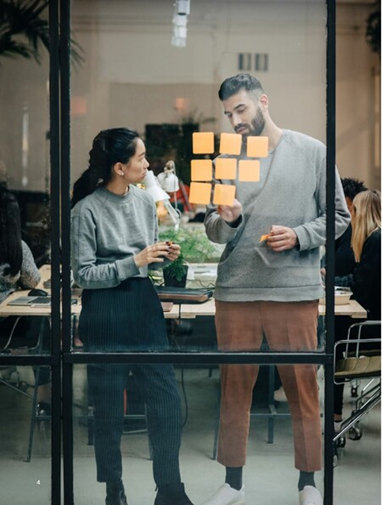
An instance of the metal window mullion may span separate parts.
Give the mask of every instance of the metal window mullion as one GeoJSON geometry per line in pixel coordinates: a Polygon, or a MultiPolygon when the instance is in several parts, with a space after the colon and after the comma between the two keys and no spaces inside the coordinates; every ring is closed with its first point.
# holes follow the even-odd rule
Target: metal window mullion
{"type": "MultiPolygon", "coordinates": [[[[336,95],[336,5],[335,0],[327,0],[327,99],[326,103],[327,109],[327,211],[326,270],[326,355],[333,355],[334,343],[334,280],[335,250],[335,166],[336,144],[336,95]]],[[[333,471],[334,405],[334,359],[325,365],[324,433],[324,505],[333,505],[333,471]]]]}
{"type": "MultiPolygon", "coordinates": [[[[61,254],[62,306],[62,314],[61,318],[62,332],[62,342],[63,352],[70,352],[71,346],[71,287],[70,264],[70,155],[71,149],[70,136],[70,26],[71,4],[70,0],[60,2],[60,34],[61,78],[60,82],[61,100],[61,150],[60,191],[61,213],[61,254]]],[[[62,367],[63,421],[63,463],[64,485],[64,505],[74,505],[73,479],[74,475],[73,468],[73,386],[72,381],[73,365],[65,363],[62,367]]]]}
{"type": "Polygon", "coordinates": [[[61,372],[61,361],[53,359],[60,357],[60,232],[59,192],[60,178],[59,170],[60,164],[59,154],[60,150],[60,96],[59,83],[60,76],[59,59],[59,23],[58,0],[49,0],[49,29],[50,51],[49,76],[50,135],[50,167],[51,171],[50,200],[51,226],[51,285],[52,297],[51,320],[52,385],[51,448],[52,453],[51,460],[51,501],[56,505],[60,505],[61,501],[61,372]]]}
{"type": "Polygon", "coordinates": [[[262,353],[250,352],[252,353],[234,352],[202,352],[198,353],[184,352],[157,352],[153,353],[149,352],[119,352],[117,353],[68,353],[64,354],[64,363],[82,364],[105,363],[121,363],[150,364],[157,363],[186,364],[220,364],[224,363],[235,364],[259,364],[263,365],[284,364],[324,364],[332,362],[333,356],[315,352],[307,353],[293,353],[289,352],[281,353],[270,352],[262,353]]]}

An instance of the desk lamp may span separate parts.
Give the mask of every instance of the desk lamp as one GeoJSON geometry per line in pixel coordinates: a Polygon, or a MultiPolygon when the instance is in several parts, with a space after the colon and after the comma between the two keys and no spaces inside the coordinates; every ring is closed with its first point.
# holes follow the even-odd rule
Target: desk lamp
{"type": "Polygon", "coordinates": [[[170,197],[162,188],[151,170],[149,170],[143,182],[144,182],[146,190],[151,196],[155,203],[163,201],[164,205],[174,224],[175,233],[179,230],[180,220],[181,215],[179,210],[172,207],[169,201],[170,197]]]}

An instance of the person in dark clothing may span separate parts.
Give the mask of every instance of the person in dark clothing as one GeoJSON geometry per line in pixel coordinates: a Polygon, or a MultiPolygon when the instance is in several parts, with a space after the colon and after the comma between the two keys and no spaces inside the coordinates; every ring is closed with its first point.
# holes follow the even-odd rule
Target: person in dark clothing
{"type": "MultiPolygon", "coordinates": [[[[354,198],[352,210],[352,228],[351,245],[355,259],[354,271],[346,276],[334,278],[336,286],[348,286],[353,293],[352,297],[367,310],[367,319],[373,321],[380,321],[381,317],[381,196],[379,191],[366,190],[360,193],[354,198]]],[[[346,339],[349,328],[352,324],[363,321],[344,317],[335,319],[335,341],[346,339]]],[[[335,414],[334,418],[336,431],[339,431],[342,420],[343,394],[344,384],[335,386],[335,414]]],[[[371,338],[375,335],[366,329],[361,335],[365,338],[371,338]]],[[[341,359],[340,354],[336,359],[341,359]]]]}
{"type": "MultiPolygon", "coordinates": [[[[335,275],[339,277],[351,274],[353,272],[355,265],[354,253],[351,247],[351,242],[352,228],[350,223],[349,226],[345,232],[336,240],[335,245],[336,250],[335,259],[335,275]]],[[[341,178],[341,181],[345,197],[349,212],[351,213],[353,205],[353,201],[356,195],[363,191],[366,191],[367,189],[363,182],[359,180],[351,178],[341,178]]]]}

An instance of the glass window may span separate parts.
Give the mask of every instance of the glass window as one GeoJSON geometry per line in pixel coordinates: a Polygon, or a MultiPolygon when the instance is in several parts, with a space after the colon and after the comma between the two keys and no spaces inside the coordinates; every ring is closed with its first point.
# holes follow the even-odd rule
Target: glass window
{"type": "Polygon", "coordinates": [[[1,366],[0,371],[0,407],[1,411],[0,438],[0,461],[2,480],[0,492],[0,501],[6,503],[11,498],[14,503],[21,503],[26,501],[34,505],[41,504],[48,505],[51,501],[51,383],[51,372],[50,367],[44,366],[37,367],[23,366],[1,366]]]}

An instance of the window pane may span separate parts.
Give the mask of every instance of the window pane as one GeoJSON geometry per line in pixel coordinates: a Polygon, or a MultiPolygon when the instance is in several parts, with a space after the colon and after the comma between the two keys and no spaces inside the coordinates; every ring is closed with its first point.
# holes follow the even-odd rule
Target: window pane
{"type": "Polygon", "coordinates": [[[0,464],[1,470],[0,503],[7,503],[10,499],[14,503],[22,503],[27,502],[33,505],[51,504],[51,431],[50,408],[51,399],[50,372],[50,367],[6,366],[0,368],[0,408],[1,412],[0,435],[0,464]]]}
{"type": "MultiPolygon", "coordinates": [[[[50,210],[50,191],[51,169],[50,165],[49,84],[49,54],[46,48],[48,33],[48,8],[43,9],[36,1],[30,9],[21,4],[4,7],[1,20],[2,28],[0,58],[0,105],[2,125],[0,139],[0,212],[1,216],[0,235],[1,248],[0,255],[0,353],[3,341],[7,342],[16,316],[50,314],[50,306],[46,295],[50,294],[50,272],[45,266],[50,263],[51,235],[50,210]],[[37,288],[43,291],[30,294],[40,299],[28,300],[34,306],[26,305],[27,300],[18,298],[28,296],[31,290],[37,288]],[[11,301],[14,306],[6,306],[11,301]]],[[[19,353],[24,346],[35,346],[36,335],[25,334],[25,318],[15,330],[15,336],[26,339],[18,342],[19,353]]],[[[44,353],[50,350],[49,337],[44,340],[44,353]]]]}
{"type": "MultiPolygon", "coordinates": [[[[245,464],[244,478],[247,498],[261,495],[264,503],[271,503],[283,496],[297,496],[298,471],[294,467],[294,443],[289,404],[279,395],[274,401],[274,389],[281,385],[273,367],[261,367],[253,394],[248,398],[250,413],[250,428],[246,423],[244,414],[239,416],[237,400],[245,383],[239,378],[242,372],[246,377],[255,366],[230,366],[232,398],[236,407],[229,407],[228,396],[222,404],[222,416],[219,421],[220,387],[219,371],[215,366],[193,367],[175,367],[175,382],[178,398],[174,404],[175,397],[168,403],[174,391],[170,385],[170,367],[163,365],[150,366],[90,365],[88,370],[79,364],[74,371],[74,425],[75,439],[74,450],[75,500],[80,504],[103,499],[106,493],[105,480],[122,477],[128,501],[153,502],[155,495],[154,471],[156,483],[178,479],[177,462],[178,424],[183,424],[180,454],[181,478],[193,503],[202,503],[224,483],[224,468],[214,460],[245,464]],[[269,486],[269,473],[277,477],[278,486],[269,486]],[[177,410],[178,400],[181,406],[180,419],[177,410]],[[95,485],[83,486],[84,480],[95,485]],[[155,391],[159,385],[161,392],[158,396],[155,391]],[[120,450],[122,457],[122,468],[119,462],[120,450]],[[234,417],[238,415],[237,422],[230,422],[234,417]]],[[[306,465],[305,454],[311,450],[310,465],[320,465],[321,426],[319,409],[314,420],[311,416],[304,429],[295,400],[296,391],[289,387],[288,394],[296,410],[297,465],[306,465]],[[309,437],[300,436],[303,430],[309,437]]],[[[312,391],[306,391],[308,404],[312,395],[317,395],[317,378],[314,370],[312,391]]],[[[322,471],[315,474],[318,489],[322,490],[322,471]]],[[[296,366],[296,372],[306,378],[306,367],[296,366]]],[[[281,374],[285,379],[293,370],[285,366],[281,374]]]]}
{"type": "MultiPolygon", "coordinates": [[[[248,399],[250,412],[250,424],[247,441],[245,415],[240,416],[237,423],[229,423],[237,415],[238,399],[243,385],[240,376],[249,377],[252,366],[237,365],[229,371],[231,388],[234,392],[234,407],[228,409],[229,397],[223,403],[223,421],[219,419],[220,389],[221,385],[218,367],[205,365],[197,368],[191,366],[175,367],[176,388],[180,399],[182,431],[180,455],[181,477],[192,503],[203,503],[223,484],[225,477],[224,467],[213,459],[223,460],[246,450],[244,473],[245,492],[247,500],[259,495],[265,505],[284,499],[297,500],[299,473],[294,466],[319,465],[323,428],[324,376],[322,366],[316,374],[315,366],[310,390],[307,386],[310,366],[283,367],[279,374],[274,367],[260,366],[254,391],[248,399]],[[296,402],[297,390],[288,377],[299,374],[304,390],[297,393],[305,397],[310,413],[301,424],[300,409],[296,402]],[[313,415],[311,410],[312,398],[319,394],[319,410],[313,415]],[[280,376],[284,379],[285,390],[281,390],[280,376]],[[291,411],[295,411],[295,423],[293,428],[291,411]],[[232,443],[237,434],[242,442],[232,443]],[[308,464],[304,458],[310,453],[308,464]]],[[[115,454],[120,448],[122,459],[122,477],[128,502],[154,503],[155,491],[153,468],[158,469],[156,462],[167,457],[167,453],[156,452],[158,441],[164,442],[170,454],[176,423],[170,413],[174,411],[173,407],[167,409],[164,429],[161,423],[160,411],[168,403],[164,388],[159,398],[147,390],[148,382],[153,393],[158,377],[152,366],[90,365],[88,371],[86,365],[75,365],[74,370],[74,487],[76,503],[84,504],[105,499],[106,483],[96,481],[108,478],[111,469],[121,468],[115,454]],[[150,428],[151,446],[147,429],[149,419],[155,419],[150,428]],[[98,465],[94,453],[98,447],[98,465]],[[108,429],[108,422],[112,428],[112,434],[108,429]]],[[[355,505],[362,502],[372,505],[380,500],[380,442],[374,436],[379,431],[380,415],[379,409],[373,409],[361,423],[364,435],[361,440],[353,441],[348,438],[346,449],[338,449],[339,455],[335,477],[335,503],[355,505]],[[361,479],[361,485],[349,487],[349,478],[361,479]]],[[[345,385],[344,417],[351,414],[354,404],[349,384],[345,385]]],[[[323,491],[323,470],[314,473],[316,487],[323,491]]],[[[168,366],[158,365],[164,371],[168,366]]],[[[163,478],[159,472],[156,479],[163,478]]],[[[360,389],[366,385],[363,380],[360,389]]]]}
{"type": "MultiPolygon", "coordinates": [[[[326,236],[325,222],[326,134],[326,2],[277,2],[277,11],[267,4],[240,2],[233,11],[226,2],[219,11],[204,3],[194,2],[190,13],[178,19],[177,6],[160,2],[138,2],[131,4],[74,2],[72,12],[73,37],[83,50],[83,62],[73,65],[71,92],[71,127],[73,203],[72,218],[72,265],[75,281],[85,292],[72,313],[81,314],[74,344],[85,351],[166,349],[183,350],[259,351],[264,335],[269,349],[291,352],[324,350],[323,326],[318,330],[318,314],[324,315],[322,280],[319,268],[326,236]],[[185,288],[205,290],[195,302],[214,294],[217,312],[226,315],[244,339],[227,342],[224,336],[216,338],[213,323],[205,340],[199,335],[197,316],[215,317],[214,300],[192,306],[178,300],[164,284],[179,284],[186,270],[185,288]],[[141,160],[132,173],[129,158],[118,152],[118,143],[135,147],[136,138],[120,126],[139,133],[139,146],[150,165],[141,160]],[[251,94],[232,81],[234,92],[217,97],[222,81],[239,73],[244,68],[258,80],[247,78],[251,94]],[[234,194],[242,207],[233,218],[218,215],[214,203],[232,204],[234,194]],[[181,245],[183,259],[166,265],[155,259],[175,259],[176,253],[167,242],[181,245]],[[146,253],[156,240],[155,207],[159,226],[159,250],[148,260],[146,253]],[[151,280],[163,302],[176,303],[172,308],[166,307],[164,324],[151,280]],[[212,169],[216,180],[211,181],[211,163],[204,181],[202,164],[218,157],[220,164],[212,169]],[[291,340],[287,336],[286,312],[294,322],[291,340]],[[197,182],[193,191],[192,162],[199,162],[197,182]],[[232,102],[244,92],[241,108],[232,102]],[[232,167],[220,162],[229,160],[236,164],[232,167]],[[282,330],[274,321],[286,322],[282,330]]],[[[339,211],[341,232],[348,226],[346,206],[342,197],[339,211]]],[[[229,328],[226,319],[219,327],[229,328]]]]}

